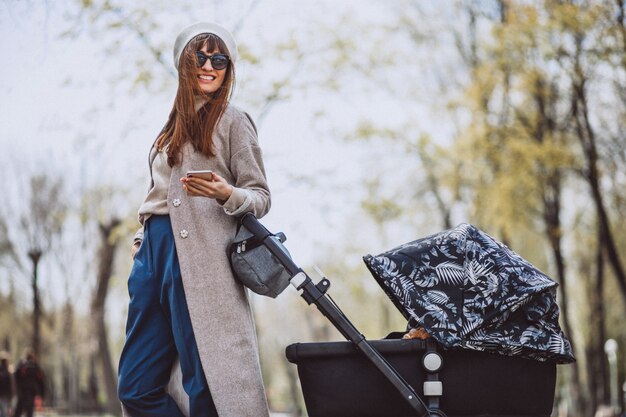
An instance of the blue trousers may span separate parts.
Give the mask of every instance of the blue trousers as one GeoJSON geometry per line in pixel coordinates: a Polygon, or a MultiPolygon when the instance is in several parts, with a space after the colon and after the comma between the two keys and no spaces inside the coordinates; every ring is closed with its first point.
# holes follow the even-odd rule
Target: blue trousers
{"type": "Polygon", "coordinates": [[[218,417],[201,364],[188,310],[169,215],[150,216],[145,226],[144,239],[135,257],[134,263],[128,282],[130,300],[126,330],[126,339],[120,359],[119,367],[118,396],[132,417],[184,417],[173,399],[166,391],[173,363],[178,355],[181,367],[184,389],[189,397],[190,415],[194,417],[218,417]]]}

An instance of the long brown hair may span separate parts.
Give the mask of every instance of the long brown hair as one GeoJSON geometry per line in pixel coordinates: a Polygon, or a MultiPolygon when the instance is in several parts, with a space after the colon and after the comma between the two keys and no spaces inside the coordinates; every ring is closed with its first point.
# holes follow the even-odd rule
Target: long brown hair
{"type": "Polygon", "coordinates": [[[178,72],[179,76],[178,88],[173,107],[166,124],[156,140],[156,148],[160,151],[166,149],[168,166],[173,166],[180,162],[182,146],[188,141],[192,143],[194,149],[207,156],[215,156],[212,137],[216,126],[227,106],[234,87],[235,79],[234,66],[232,60],[230,61],[221,87],[214,93],[207,95],[200,89],[197,78],[198,70],[195,53],[205,45],[210,53],[216,49],[221,53],[230,54],[224,42],[217,35],[207,33],[196,36],[186,45],[181,54],[178,72]],[[196,97],[200,96],[207,101],[197,112],[195,109],[196,97]]]}

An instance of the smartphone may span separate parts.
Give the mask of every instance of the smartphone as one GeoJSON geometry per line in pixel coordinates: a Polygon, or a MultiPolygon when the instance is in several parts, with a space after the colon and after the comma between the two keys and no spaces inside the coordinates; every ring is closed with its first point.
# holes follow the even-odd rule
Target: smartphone
{"type": "Polygon", "coordinates": [[[186,176],[189,177],[195,177],[205,179],[211,181],[213,176],[213,174],[212,170],[196,170],[192,171],[187,171],[186,176]]]}

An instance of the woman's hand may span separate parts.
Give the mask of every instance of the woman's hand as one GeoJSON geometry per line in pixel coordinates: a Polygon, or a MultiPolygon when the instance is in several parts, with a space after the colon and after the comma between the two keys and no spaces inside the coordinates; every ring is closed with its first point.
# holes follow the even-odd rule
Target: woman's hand
{"type": "Polygon", "coordinates": [[[132,259],[134,259],[136,254],[138,251],[141,244],[141,241],[136,241],[131,248],[131,255],[132,259]]]}
{"type": "Polygon", "coordinates": [[[233,191],[233,188],[224,178],[213,172],[211,180],[209,180],[197,177],[184,177],[179,180],[183,183],[183,188],[189,196],[201,196],[215,199],[222,202],[226,201],[231,195],[233,191]]]}

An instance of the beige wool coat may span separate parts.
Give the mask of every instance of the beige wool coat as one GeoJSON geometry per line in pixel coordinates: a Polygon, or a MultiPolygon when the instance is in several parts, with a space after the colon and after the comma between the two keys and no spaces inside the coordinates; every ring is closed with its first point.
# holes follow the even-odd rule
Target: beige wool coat
{"type": "MultiPolygon", "coordinates": [[[[226,252],[235,235],[238,217],[248,211],[260,218],[270,209],[270,195],[255,127],[248,115],[235,107],[229,105],[217,125],[213,137],[216,157],[207,157],[187,145],[182,150],[182,162],[172,168],[167,201],[186,299],[203,370],[220,417],[265,417],[269,415],[259,361],[255,327],[245,288],[236,281],[232,274],[226,252]],[[188,170],[210,169],[222,176],[234,187],[231,197],[222,204],[211,198],[186,196],[180,180],[188,170]]],[[[184,402],[178,380],[172,380],[169,388],[176,400],[184,402]]],[[[188,409],[187,404],[180,404],[183,411],[188,409]]]]}

